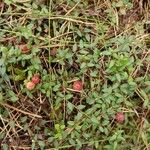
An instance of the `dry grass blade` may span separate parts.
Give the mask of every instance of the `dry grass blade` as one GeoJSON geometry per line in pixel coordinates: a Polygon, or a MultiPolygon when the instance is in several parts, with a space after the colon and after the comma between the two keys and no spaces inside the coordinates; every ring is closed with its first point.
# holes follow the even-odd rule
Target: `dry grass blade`
{"type": "Polygon", "coordinates": [[[9,104],[4,103],[6,104],[2,103],[0,103],[0,105],[3,105],[1,106],[6,107],[14,110],[29,116],[29,117],[42,118],[42,116],[35,114],[24,111],[9,105],[9,104]]]}

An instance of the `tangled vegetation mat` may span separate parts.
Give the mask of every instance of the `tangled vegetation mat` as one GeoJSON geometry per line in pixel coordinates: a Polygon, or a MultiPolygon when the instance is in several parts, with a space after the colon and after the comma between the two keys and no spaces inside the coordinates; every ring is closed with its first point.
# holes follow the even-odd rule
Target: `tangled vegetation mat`
{"type": "Polygon", "coordinates": [[[0,3],[0,142],[1,150],[57,150],[61,149],[68,150],[150,150],[150,0],[2,0],[0,3]]]}

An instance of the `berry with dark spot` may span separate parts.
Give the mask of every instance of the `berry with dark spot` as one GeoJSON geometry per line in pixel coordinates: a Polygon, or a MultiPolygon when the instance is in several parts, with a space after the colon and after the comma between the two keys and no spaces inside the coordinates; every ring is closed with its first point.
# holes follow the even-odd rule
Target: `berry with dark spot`
{"type": "Polygon", "coordinates": [[[32,77],[32,81],[34,84],[38,84],[40,81],[40,75],[38,74],[36,74],[32,77]]]}
{"type": "Polygon", "coordinates": [[[25,54],[30,52],[30,50],[27,46],[26,44],[22,44],[24,45],[19,45],[19,47],[22,53],[25,54]]]}
{"type": "Polygon", "coordinates": [[[52,56],[56,56],[57,52],[57,50],[58,49],[54,48],[50,50],[50,55],[52,56]]]}

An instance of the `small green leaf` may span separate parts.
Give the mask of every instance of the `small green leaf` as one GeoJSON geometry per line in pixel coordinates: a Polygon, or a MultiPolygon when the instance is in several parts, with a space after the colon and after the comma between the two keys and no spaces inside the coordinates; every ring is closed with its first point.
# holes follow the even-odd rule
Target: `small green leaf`
{"type": "Polygon", "coordinates": [[[2,144],[2,150],[8,150],[8,145],[6,144],[2,144]]]}
{"type": "Polygon", "coordinates": [[[77,44],[74,44],[73,47],[73,52],[77,51],[77,44]]]}
{"type": "Polygon", "coordinates": [[[79,105],[78,104],[77,109],[81,110],[85,108],[87,106],[83,105],[79,105]]]}
{"type": "Polygon", "coordinates": [[[84,43],[83,40],[80,40],[80,41],[79,45],[81,49],[84,47],[84,43]]]}
{"type": "Polygon", "coordinates": [[[58,91],[61,85],[59,84],[58,84],[53,87],[53,91],[56,91],[54,92],[58,91]]]}
{"type": "Polygon", "coordinates": [[[99,122],[97,118],[93,115],[91,118],[91,121],[95,124],[99,124],[99,122]]]}
{"type": "Polygon", "coordinates": [[[115,62],[114,60],[111,60],[109,64],[109,68],[112,68],[114,66],[115,62]]]}
{"type": "Polygon", "coordinates": [[[0,102],[3,102],[3,95],[1,91],[0,94],[0,102]]]}
{"type": "Polygon", "coordinates": [[[72,99],[71,98],[74,96],[72,94],[68,94],[65,96],[66,100],[72,99]]]}
{"type": "Polygon", "coordinates": [[[82,118],[83,114],[80,112],[78,112],[77,116],[74,118],[78,121],[82,118]]]}
{"type": "Polygon", "coordinates": [[[72,103],[68,102],[67,105],[67,106],[71,112],[72,110],[73,112],[74,106],[72,103]]]}
{"type": "Polygon", "coordinates": [[[58,132],[60,129],[60,125],[59,124],[55,124],[55,128],[58,132]]]}
{"type": "Polygon", "coordinates": [[[40,140],[39,139],[38,143],[41,149],[42,150],[44,150],[45,144],[45,142],[40,140]]]}

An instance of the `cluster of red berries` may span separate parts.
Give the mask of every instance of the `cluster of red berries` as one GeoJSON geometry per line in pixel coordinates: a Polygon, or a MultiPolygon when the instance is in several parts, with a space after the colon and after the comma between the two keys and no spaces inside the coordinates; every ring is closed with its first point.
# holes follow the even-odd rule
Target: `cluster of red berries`
{"type": "MultiPolygon", "coordinates": [[[[31,81],[27,82],[26,87],[28,90],[33,90],[35,87],[40,81],[40,75],[38,74],[36,74],[32,77],[31,81]]],[[[30,52],[30,50],[26,44],[21,44],[18,46],[22,53],[25,54],[26,54],[30,52]]]]}
{"type": "Polygon", "coordinates": [[[35,87],[40,81],[40,75],[38,74],[36,74],[32,77],[31,81],[30,81],[26,84],[26,88],[29,90],[33,90],[35,87]]]}
{"type": "MultiPolygon", "coordinates": [[[[33,90],[38,83],[40,82],[40,75],[39,74],[35,74],[32,78],[33,79],[26,84],[26,88],[29,90],[33,90]]],[[[72,86],[75,91],[79,92],[83,90],[83,85],[82,81],[78,80],[79,81],[75,81],[72,86]]],[[[121,123],[123,123],[125,119],[125,116],[123,112],[118,112],[115,116],[115,118],[116,122],[121,123]]]]}
{"type": "MultiPolygon", "coordinates": [[[[32,78],[33,79],[26,84],[26,88],[29,90],[33,90],[35,87],[40,81],[40,76],[39,74],[35,74],[32,78]]],[[[74,80],[72,87],[74,91],[79,92],[83,90],[83,82],[79,80],[75,81],[74,80]]],[[[125,116],[123,112],[118,112],[115,116],[115,118],[116,122],[121,123],[123,123],[125,119],[125,116]]],[[[19,47],[22,53],[25,54],[30,52],[30,49],[26,46],[28,45],[20,45],[19,47]]],[[[55,56],[56,54],[56,48],[52,49],[50,54],[52,55],[50,56],[55,56]]]]}

